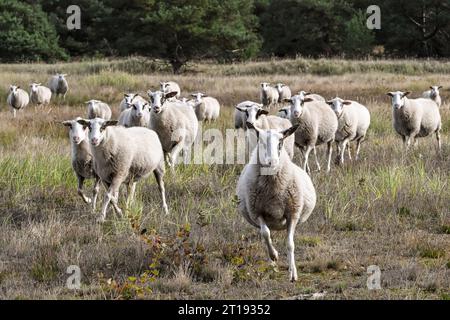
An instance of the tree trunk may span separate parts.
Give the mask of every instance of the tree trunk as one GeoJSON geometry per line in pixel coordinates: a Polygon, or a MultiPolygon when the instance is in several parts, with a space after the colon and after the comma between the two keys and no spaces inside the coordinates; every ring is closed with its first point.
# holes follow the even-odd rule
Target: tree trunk
{"type": "Polygon", "coordinates": [[[181,61],[178,59],[172,59],[171,58],[170,63],[172,67],[173,71],[174,74],[178,74],[182,73],[182,68],[185,64],[186,62],[181,61]]]}

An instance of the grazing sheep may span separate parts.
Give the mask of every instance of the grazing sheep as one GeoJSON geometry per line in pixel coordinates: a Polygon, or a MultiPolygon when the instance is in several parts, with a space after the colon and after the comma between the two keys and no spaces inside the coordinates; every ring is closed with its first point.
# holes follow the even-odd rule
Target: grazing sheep
{"type": "Polygon", "coordinates": [[[276,88],[271,87],[269,83],[261,83],[260,97],[262,105],[265,107],[269,109],[272,105],[276,105],[278,103],[279,95],[279,94],[276,88]]]}
{"type": "Polygon", "coordinates": [[[93,166],[93,158],[90,146],[87,138],[88,134],[88,129],[76,121],[83,119],[78,117],[75,119],[62,122],[63,125],[69,127],[69,136],[71,144],[72,154],[72,166],[78,181],[78,193],[86,204],[91,204],[95,211],[97,198],[100,186],[100,179],[95,172],[93,166]],[[84,180],[95,178],[95,181],[92,200],[84,194],[83,190],[84,180]]]}
{"type": "Polygon", "coordinates": [[[424,98],[428,98],[432,100],[437,104],[440,109],[442,102],[439,90],[443,87],[441,86],[430,86],[430,90],[423,92],[423,96],[424,98]]]}
{"type": "Polygon", "coordinates": [[[272,261],[278,261],[278,252],[273,246],[270,234],[272,230],[287,230],[287,244],[289,271],[290,282],[298,279],[294,253],[295,249],[294,240],[294,234],[297,223],[303,223],[309,218],[316,204],[316,192],[311,180],[304,170],[300,168],[291,161],[284,148],[280,147],[288,136],[292,135],[298,127],[297,125],[281,131],[273,130],[262,130],[249,123],[248,126],[256,131],[258,136],[258,144],[252,154],[250,162],[245,166],[241,174],[237,185],[238,211],[249,223],[260,230],[261,235],[267,246],[269,255],[272,261]]]}
{"type": "Polygon", "coordinates": [[[285,99],[291,98],[292,94],[290,88],[286,85],[281,83],[277,83],[275,86],[275,87],[277,90],[279,95],[278,102],[279,103],[280,103],[285,99]]]}
{"type": "Polygon", "coordinates": [[[52,93],[53,94],[57,96],[62,95],[64,100],[69,88],[67,80],[64,78],[68,75],[66,74],[56,74],[56,75],[52,77],[49,81],[48,87],[49,87],[52,93]]]}
{"type": "Polygon", "coordinates": [[[167,101],[178,93],[176,91],[165,93],[159,91],[153,92],[148,90],[148,94],[152,107],[149,128],[155,131],[158,135],[161,141],[162,147],[169,166],[173,168],[176,163],[177,158],[181,150],[183,150],[185,163],[189,154],[189,149],[194,142],[196,138],[198,130],[198,120],[192,107],[184,103],[167,101]]]}
{"type": "Polygon", "coordinates": [[[407,150],[411,144],[411,140],[416,140],[416,138],[426,137],[434,133],[436,136],[438,152],[441,148],[440,132],[441,128],[441,118],[437,104],[432,100],[424,98],[412,99],[408,99],[407,96],[410,92],[393,91],[387,94],[392,98],[393,116],[393,126],[397,133],[401,136],[407,150]]]}
{"type": "Polygon", "coordinates": [[[166,93],[176,92],[176,95],[171,97],[172,98],[168,98],[169,101],[175,101],[179,98],[181,94],[181,90],[179,85],[175,82],[173,81],[170,81],[166,82],[160,82],[160,91],[161,91],[166,94],[168,94],[166,93]]]}
{"type": "MultiPolygon", "coordinates": [[[[291,122],[287,119],[285,119],[275,116],[268,115],[268,110],[263,110],[259,104],[252,104],[254,105],[248,105],[246,108],[242,108],[236,105],[236,109],[243,113],[244,117],[243,119],[246,124],[243,130],[246,130],[249,123],[260,128],[264,130],[281,130],[286,129],[292,126],[291,122]]],[[[284,146],[290,158],[292,159],[294,155],[294,148],[295,140],[294,136],[290,136],[285,140],[284,146]]],[[[249,151],[252,152],[256,146],[257,142],[254,135],[252,135],[253,131],[247,131],[247,136],[249,148],[249,151]]]]}
{"type": "Polygon", "coordinates": [[[90,119],[79,119],[77,122],[89,129],[89,139],[94,160],[94,169],[107,188],[107,192],[104,201],[99,221],[102,222],[106,219],[106,211],[111,202],[116,212],[122,215],[122,211],[118,206],[119,189],[123,182],[128,188],[126,205],[133,200],[136,184],[140,180],[146,178],[149,174],[153,172],[157,182],[162,199],[162,204],[164,212],[168,215],[168,209],[165,197],[165,189],[163,180],[164,172],[164,157],[161,144],[156,133],[148,128],[139,127],[125,128],[121,126],[115,126],[117,121],[108,121],[100,118],[90,119]]]}
{"type": "Polygon", "coordinates": [[[191,95],[196,98],[195,99],[192,104],[193,108],[194,107],[197,118],[200,121],[214,121],[218,119],[220,112],[220,105],[217,99],[213,98],[214,97],[209,97],[204,94],[199,92],[191,95]]]}
{"type": "Polygon", "coordinates": [[[7,98],[7,102],[11,109],[12,110],[14,119],[16,116],[16,111],[25,108],[29,103],[29,96],[27,92],[20,88],[20,86],[11,85],[10,88],[10,92],[7,98]]]}
{"type": "Polygon", "coordinates": [[[137,126],[144,127],[148,127],[150,120],[150,107],[147,102],[143,102],[139,100],[135,100],[131,105],[131,107],[121,112],[118,120],[118,124],[127,127],[132,127],[137,126]]]}
{"type": "Polygon", "coordinates": [[[133,102],[138,100],[143,102],[146,103],[147,101],[137,93],[125,93],[124,95],[124,99],[121,101],[120,106],[120,112],[122,112],[128,108],[132,106],[131,105],[133,102]]]}
{"type": "MultiPolygon", "coordinates": [[[[357,141],[355,160],[358,160],[361,144],[364,140],[368,129],[370,125],[370,114],[367,108],[355,101],[343,100],[337,97],[327,102],[335,113],[338,119],[338,128],[335,136],[335,140],[337,145],[338,159],[340,156],[340,163],[344,164],[344,155],[347,145],[352,141],[357,141]]],[[[350,145],[349,147],[349,155],[351,159],[350,145]]]]}
{"type": "Polygon", "coordinates": [[[309,92],[303,91],[301,91],[297,94],[304,98],[307,96],[312,99],[317,101],[321,101],[325,102],[327,100],[324,97],[318,94],[314,94],[309,92]]]}
{"type": "Polygon", "coordinates": [[[43,104],[49,104],[51,99],[52,93],[50,89],[46,87],[41,85],[41,83],[33,83],[31,84],[30,85],[30,99],[32,103],[40,105],[43,104]]]}
{"type": "Polygon", "coordinates": [[[102,119],[106,120],[110,120],[112,115],[110,107],[105,103],[101,101],[97,100],[90,100],[84,103],[88,104],[87,105],[88,111],[88,119],[102,118],[102,119]]]}
{"type": "Polygon", "coordinates": [[[335,139],[335,134],[338,127],[337,117],[328,105],[324,102],[314,100],[308,97],[304,98],[300,95],[296,95],[288,99],[284,100],[291,103],[291,120],[292,124],[299,124],[299,128],[295,134],[295,143],[304,153],[304,170],[310,171],[308,160],[310,152],[313,151],[315,155],[316,163],[319,171],[321,166],[318,161],[315,147],[325,143],[327,144],[327,171],[328,173],[331,169],[332,144],[335,139]]]}
{"type": "Polygon", "coordinates": [[[277,116],[283,118],[290,120],[291,116],[290,110],[291,110],[290,106],[286,106],[278,110],[277,116]]]}

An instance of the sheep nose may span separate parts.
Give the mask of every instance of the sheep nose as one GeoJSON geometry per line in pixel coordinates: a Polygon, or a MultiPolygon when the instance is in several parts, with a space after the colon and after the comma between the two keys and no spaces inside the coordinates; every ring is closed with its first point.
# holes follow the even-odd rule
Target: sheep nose
{"type": "Polygon", "coordinates": [[[78,137],[73,137],[73,141],[76,143],[78,143],[80,140],[80,138],[78,137]]]}
{"type": "Polygon", "coordinates": [[[142,117],[143,114],[141,113],[137,113],[137,117],[140,117],[138,118],[142,117]]]}
{"type": "Polygon", "coordinates": [[[91,141],[93,145],[97,145],[98,143],[98,139],[96,138],[92,138],[91,141]]]}
{"type": "Polygon", "coordinates": [[[295,110],[294,115],[297,119],[298,118],[300,114],[297,110],[296,112],[295,110]]]}
{"type": "Polygon", "coordinates": [[[398,109],[400,107],[399,104],[394,104],[394,108],[398,109]]]}

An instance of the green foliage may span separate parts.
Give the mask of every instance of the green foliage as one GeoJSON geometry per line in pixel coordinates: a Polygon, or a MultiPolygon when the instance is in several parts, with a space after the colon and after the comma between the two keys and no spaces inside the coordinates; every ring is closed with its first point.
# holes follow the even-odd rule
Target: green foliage
{"type": "Polygon", "coordinates": [[[375,39],[374,35],[372,30],[368,29],[366,25],[366,15],[362,11],[358,11],[346,24],[345,36],[343,42],[343,50],[348,56],[355,57],[366,55],[370,53],[375,39]]]}
{"type": "Polygon", "coordinates": [[[55,31],[53,27],[49,22],[47,16],[41,9],[39,5],[30,5],[18,1],[8,0],[0,0],[0,41],[1,45],[0,58],[1,61],[19,61],[40,60],[49,61],[54,60],[67,59],[66,53],[58,45],[58,39],[55,31]]]}

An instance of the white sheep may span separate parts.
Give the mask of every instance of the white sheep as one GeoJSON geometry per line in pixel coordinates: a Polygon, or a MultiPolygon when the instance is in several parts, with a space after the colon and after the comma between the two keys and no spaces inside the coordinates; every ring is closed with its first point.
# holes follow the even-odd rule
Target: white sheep
{"type": "Polygon", "coordinates": [[[260,95],[260,99],[263,106],[269,109],[270,109],[270,107],[275,105],[278,103],[279,95],[279,94],[276,88],[270,86],[270,83],[265,82],[260,84],[261,86],[260,95]]]}
{"type": "Polygon", "coordinates": [[[217,99],[205,95],[205,94],[199,92],[191,95],[196,99],[192,103],[186,102],[192,105],[195,110],[196,116],[199,121],[213,121],[217,120],[220,114],[220,105],[217,99]]]}
{"type": "Polygon", "coordinates": [[[118,120],[118,124],[127,127],[139,126],[144,127],[148,127],[150,120],[150,107],[148,103],[140,100],[135,100],[128,109],[122,111],[120,115],[118,120]]]}
{"type": "MultiPolygon", "coordinates": [[[[261,108],[262,107],[258,104],[247,105],[247,106],[243,108],[238,105],[236,109],[240,111],[244,116],[243,120],[246,124],[243,130],[246,130],[249,123],[261,129],[266,130],[281,130],[286,129],[292,126],[291,122],[287,119],[284,119],[276,116],[268,115],[268,111],[261,108]]],[[[284,146],[290,158],[292,159],[294,155],[294,148],[295,140],[294,136],[290,136],[285,140],[284,146]]],[[[246,136],[250,154],[257,145],[256,137],[253,131],[248,131],[246,136]]]]}
{"type": "Polygon", "coordinates": [[[77,122],[89,129],[89,139],[94,160],[94,169],[107,188],[107,192],[104,201],[99,221],[102,222],[106,219],[106,214],[109,204],[111,203],[116,212],[122,215],[122,211],[118,206],[119,189],[123,182],[128,188],[126,205],[134,198],[136,183],[140,180],[146,178],[149,174],[153,172],[157,182],[162,199],[162,204],[165,214],[169,213],[165,197],[165,189],[163,180],[164,172],[164,157],[161,144],[156,133],[148,128],[138,127],[127,128],[120,126],[115,126],[117,121],[106,120],[99,118],[93,119],[79,119],[77,122]]]}
{"type": "Polygon", "coordinates": [[[275,87],[277,90],[279,95],[278,102],[279,103],[280,103],[285,99],[291,98],[292,94],[290,89],[289,86],[286,85],[281,83],[277,83],[275,86],[275,87]]]}
{"type": "Polygon", "coordinates": [[[172,98],[168,98],[169,101],[175,101],[179,98],[181,94],[181,90],[179,84],[173,81],[169,81],[167,82],[160,82],[160,91],[161,91],[166,94],[168,94],[166,93],[176,92],[176,95],[171,97],[172,98]]]}
{"type": "Polygon", "coordinates": [[[76,121],[83,119],[78,117],[75,119],[62,122],[62,124],[69,128],[69,135],[71,146],[72,162],[72,166],[78,181],[78,193],[85,203],[90,204],[91,202],[95,211],[97,198],[100,186],[100,179],[95,172],[93,167],[93,158],[90,146],[88,140],[88,129],[76,121]],[[95,182],[93,190],[93,195],[92,199],[86,196],[83,191],[83,187],[85,179],[95,179],[95,182]]]}
{"type": "Polygon", "coordinates": [[[158,91],[153,92],[149,90],[148,93],[152,108],[149,127],[157,133],[161,141],[162,147],[169,166],[173,168],[179,154],[183,150],[185,163],[189,154],[189,149],[196,139],[198,130],[198,120],[192,107],[184,103],[169,101],[167,100],[177,95],[176,91],[165,93],[158,91]]]}
{"type": "Polygon", "coordinates": [[[297,224],[305,222],[311,214],[316,204],[316,192],[311,180],[304,170],[300,168],[291,161],[284,148],[280,147],[288,136],[293,134],[298,127],[297,125],[281,131],[277,130],[263,130],[250,124],[250,128],[256,130],[258,137],[258,144],[252,154],[250,161],[244,168],[241,174],[237,185],[238,211],[250,224],[258,229],[267,246],[270,259],[274,262],[278,260],[278,253],[272,244],[271,235],[271,230],[287,230],[287,250],[289,270],[289,280],[296,282],[298,278],[294,254],[295,248],[294,235],[297,224]]]}
{"type": "Polygon", "coordinates": [[[350,141],[356,141],[357,145],[356,150],[355,160],[358,160],[361,144],[364,140],[368,129],[370,125],[370,114],[367,108],[355,101],[344,100],[337,97],[326,102],[331,106],[331,108],[335,113],[338,119],[338,128],[335,137],[336,145],[337,143],[338,156],[340,164],[344,164],[344,154],[348,144],[349,156],[351,161],[350,141]]]}
{"type": "Polygon", "coordinates": [[[32,103],[40,105],[43,104],[49,104],[51,99],[52,93],[50,89],[46,87],[41,85],[41,83],[33,83],[31,84],[30,85],[30,99],[32,103]]]}
{"type": "Polygon", "coordinates": [[[314,100],[308,97],[304,98],[300,95],[296,95],[284,101],[291,103],[291,123],[301,125],[295,134],[295,143],[304,153],[304,170],[310,171],[308,160],[310,152],[313,151],[314,153],[318,170],[320,170],[320,165],[317,158],[316,146],[327,143],[327,171],[328,173],[331,169],[332,144],[335,139],[335,134],[338,127],[337,117],[328,105],[324,102],[314,100]]]}
{"type": "Polygon", "coordinates": [[[430,86],[430,90],[425,91],[422,96],[425,98],[428,98],[434,101],[438,106],[439,107],[441,107],[442,101],[439,90],[443,87],[441,86],[430,86]]]}
{"type": "Polygon", "coordinates": [[[105,120],[110,120],[111,118],[112,113],[110,108],[109,105],[101,101],[97,100],[90,100],[84,103],[87,104],[88,119],[101,118],[105,120]]]}
{"type": "Polygon", "coordinates": [[[66,79],[67,74],[57,74],[52,77],[49,81],[48,87],[49,87],[53,95],[56,95],[57,98],[60,95],[62,95],[64,100],[67,93],[69,89],[68,83],[66,79]]]}
{"type": "Polygon", "coordinates": [[[145,99],[138,94],[136,93],[124,93],[124,97],[120,104],[119,109],[120,107],[120,112],[124,111],[125,110],[130,107],[131,107],[131,105],[134,101],[138,100],[145,103],[147,102],[145,99]]]}
{"type": "Polygon", "coordinates": [[[391,98],[393,110],[393,126],[397,133],[401,136],[407,150],[408,149],[412,141],[416,141],[417,138],[425,137],[435,133],[436,136],[438,152],[441,150],[441,141],[440,137],[441,123],[441,117],[439,112],[439,108],[435,102],[426,98],[408,99],[407,96],[410,92],[395,91],[387,93],[391,98]]]}
{"type": "Polygon", "coordinates": [[[27,92],[20,88],[20,86],[10,85],[10,90],[9,94],[7,98],[7,102],[10,107],[11,110],[15,119],[16,116],[16,111],[25,108],[29,103],[29,96],[27,92]]]}
{"type": "Polygon", "coordinates": [[[246,114],[240,110],[245,109],[253,105],[258,105],[261,109],[264,105],[251,101],[244,101],[240,103],[235,107],[234,119],[234,123],[235,129],[246,129],[246,114]]]}

